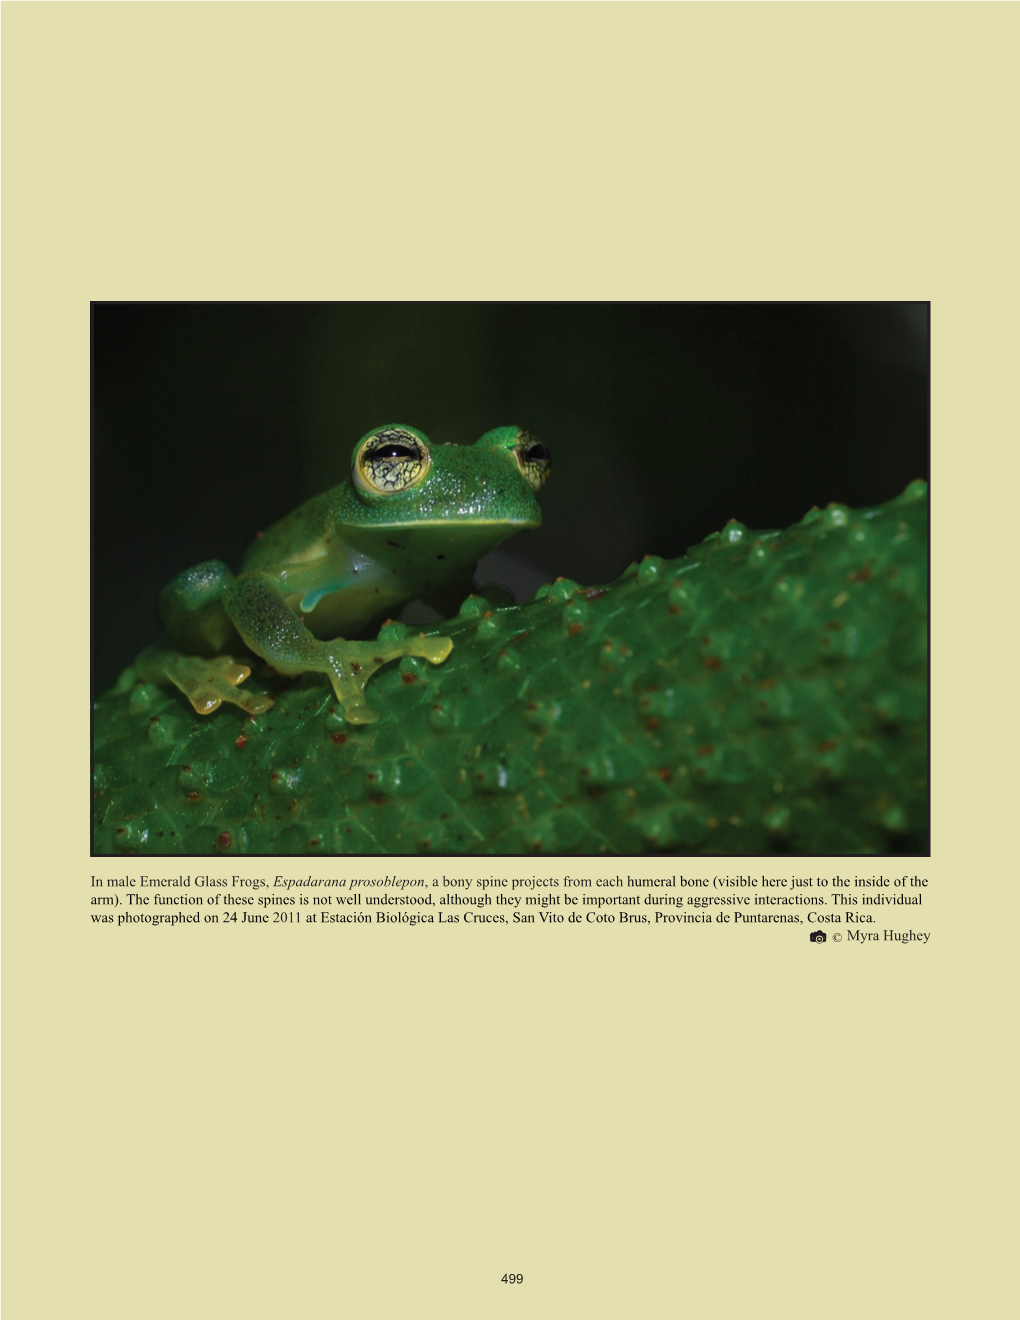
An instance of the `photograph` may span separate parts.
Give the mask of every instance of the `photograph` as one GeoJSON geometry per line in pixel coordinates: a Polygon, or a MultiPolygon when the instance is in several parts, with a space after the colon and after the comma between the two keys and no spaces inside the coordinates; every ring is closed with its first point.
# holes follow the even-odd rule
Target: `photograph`
{"type": "Polygon", "coordinates": [[[909,302],[641,303],[107,303],[92,305],[92,523],[93,855],[928,854],[928,573],[929,305],[909,302]]]}

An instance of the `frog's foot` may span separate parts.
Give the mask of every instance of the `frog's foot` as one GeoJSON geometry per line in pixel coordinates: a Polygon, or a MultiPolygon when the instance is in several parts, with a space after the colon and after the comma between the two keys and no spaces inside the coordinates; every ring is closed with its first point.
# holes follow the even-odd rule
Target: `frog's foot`
{"type": "Polygon", "coordinates": [[[453,640],[443,637],[425,637],[420,635],[395,641],[345,642],[333,648],[329,658],[330,665],[326,672],[348,723],[363,724],[375,722],[379,714],[368,706],[364,696],[364,689],[372,675],[385,663],[408,656],[418,657],[437,665],[443,662],[453,649],[453,640]]]}
{"type": "Polygon", "coordinates": [[[254,716],[272,707],[272,699],[264,695],[238,690],[238,686],[251,674],[250,666],[234,661],[229,654],[208,658],[187,656],[159,648],[153,648],[142,653],[135,665],[139,675],[150,681],[171,683],[187,696],[196,712],[202,716],[214,712],[224,701],[238,706],[254,716]]]}

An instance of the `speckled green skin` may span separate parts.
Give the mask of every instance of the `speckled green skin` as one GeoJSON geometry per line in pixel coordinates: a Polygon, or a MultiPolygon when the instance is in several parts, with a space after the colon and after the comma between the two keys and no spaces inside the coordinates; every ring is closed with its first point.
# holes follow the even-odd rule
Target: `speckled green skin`
{"type": "Polygon", "coordinates": [[[549,471],[549,455],[542,445],[516,426],[495,428],[470,446],[432,445],[422,431],[393,423],[368,432],[353,449],[351,479],[306,503],[264,531],[249,549],[237,579],[221,561],[208,561],[180,573],[160,594],[160,614],[165,636],[134,661],[139,677],[158,684],[172,683],[189,698],[198,714],[212,714],[224,703],[237,705],[251,715],[263,714],[272,703],[245,682],[250,672],[245,649],[285,675],[326,673],[348,724],[376,722],[364,690],[377,669],[389,661],[415,656],[440,665],[452,649],[451,639],[385,635],[369,641],[352,640],[375,632],[409,600],[422,599],[444,614],[467,596],[477,560],[509,535],[542,523],[536,495],[549,471]]]}
{"type": "Polygon", "coordinates": [[[561,579],[524,606],[495,611],[472,596],[455,620],[433,628],[455,639],[453,653],[440,668],[410,657],[383,669],[372,682],[379,723],[359,729],[344,723],[325,681],[308,675],[292,682],[255,672],[248,682],[277,696],[275,707],[254,719],[230,707],[201,719],[178,692],[137,682],[131,669],[95,707],[95,852],[156,854],[337,853],[914,853],[927,852],[927,490],[918,481],[887,505],[857,512],[831,505],[784,532],[754,533],[734,522],[676,561],[647,558],[609,586],[586,589],[561,579]]]}

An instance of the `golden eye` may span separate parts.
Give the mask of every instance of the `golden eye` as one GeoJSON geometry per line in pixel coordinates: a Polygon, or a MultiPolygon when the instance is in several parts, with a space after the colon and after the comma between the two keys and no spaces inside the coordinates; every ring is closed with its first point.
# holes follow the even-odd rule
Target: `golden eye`
{"type": "Polygon", "coordinates": [[[411,432],[400,428],[386,428],[367,437],[356,454],[353,466],[353,479],[359,488],[369,493],[386,495],[407,489],[420,483],[428,471],[431,460],[429,448],[420,438],[411,432]]]}
{"type": "Polygon", "coordinates": [[[514,451],[514,455],[520,470],[533,488],[537,491],[543,486],[551,471],[551,456],[548,449],[535,437],[523,431],[518,436],[514,451]]]}

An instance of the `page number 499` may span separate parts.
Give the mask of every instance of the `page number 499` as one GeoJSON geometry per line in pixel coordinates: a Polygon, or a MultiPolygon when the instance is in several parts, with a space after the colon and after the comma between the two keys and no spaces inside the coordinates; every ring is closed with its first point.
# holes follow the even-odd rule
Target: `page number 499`
{"type": "Polygon", "coordinates": [[[523,1274],[521,1273],[511,1274],[513,1273],[507,1273],[502,1276],[501,1282],[508,1284],[523,1284],[523,1274]]]}

